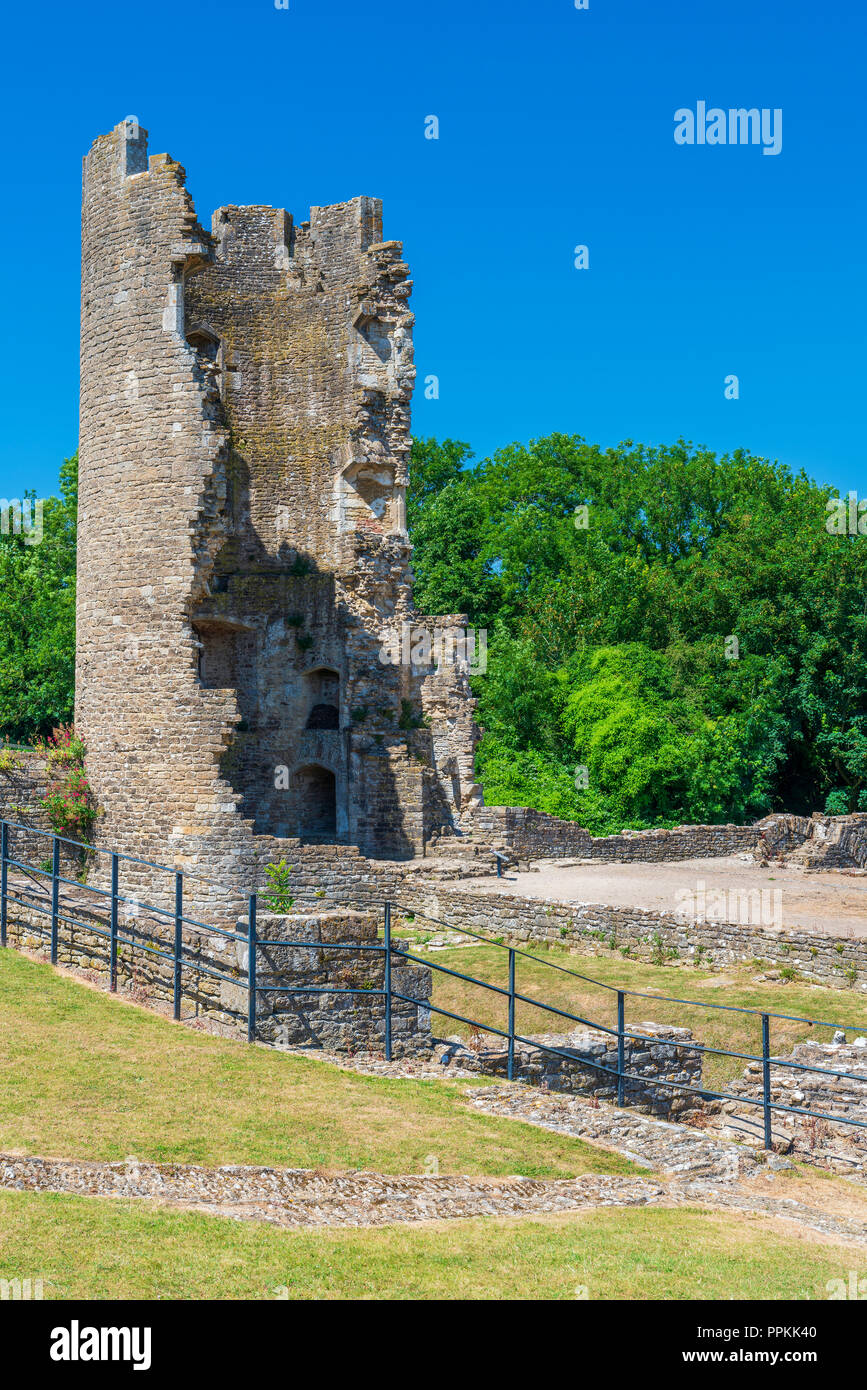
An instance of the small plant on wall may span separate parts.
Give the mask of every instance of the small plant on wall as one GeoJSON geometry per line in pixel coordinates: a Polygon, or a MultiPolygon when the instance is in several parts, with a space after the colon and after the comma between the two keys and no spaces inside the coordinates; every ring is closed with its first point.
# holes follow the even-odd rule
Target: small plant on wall
{"type": "Polygon", "coordinates": [[[287,865],[285,859],[276,864],[265,865],[265,871],[269,890],[263,900],[267,909],[271,911],[281,913],[290,911],[296,900],[290,894],[290,877],[293,871],[292,867],[287,865]]]}
{"type": "Polygon", "coordinates": [[[14,750],[10,747],[7,740],[0,748],[0,773],[9,776],[15,772],[23,769],[25,765],[24,759],[14,750]]]}
{"type": "Polygon", "coordinates": [[[401,712],[398,722],[398,727],[402,730],[409,731],[426,727],[430,724],[429,716],[416,709],[411,701],[407,699],[401,699],[401,712]]]}
{"type": "Polygon", "coordinates": [[[83,740],[76,734],[72,724],[58,726],[46,741],[37,744],[37,750],[46,760],[49,778],[46,794],[41,803],[52,827],[57,833],[71,839],[86,842],[91,838],[99,810],[88,780],[85,764],[86,749],[83,740]]]}

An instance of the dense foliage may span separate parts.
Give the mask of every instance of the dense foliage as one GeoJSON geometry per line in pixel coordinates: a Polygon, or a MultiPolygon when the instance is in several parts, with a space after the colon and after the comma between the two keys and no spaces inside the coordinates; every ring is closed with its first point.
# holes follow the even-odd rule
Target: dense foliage
{"type": "Polygon", "coordinates": [[[423,439],[415,444],[408,513],[415,550],[416,600],[422,612],[467,612],[471,625],[488,628],[489,672],[474,681],[484,733],[478,760],[488,802],[525,805],[579,820],[597,833],[628,826],[751,819],[772,809],[844,811],[867,808],[867,535],[829,534],[826,502],[833,492],[778,464],[740,452],[721,458],[683,442],[654,449],[628,443],[606,451],[575,436],[555,435],[503,449],[474,467],[468,445],[423,439]]]}
{"type": "Polygon", "coordinates": [[[65,461],[60,472],[60,497],[45,500],[42,511],[42,537],[37,544],[35,527],[29,538],[9,525],[6,534],[0,534],[0,733],[15,741],[28,741],[71,719],[73,708],[75,637],[75,564],[77,481],[77,455],[65,461]]]}

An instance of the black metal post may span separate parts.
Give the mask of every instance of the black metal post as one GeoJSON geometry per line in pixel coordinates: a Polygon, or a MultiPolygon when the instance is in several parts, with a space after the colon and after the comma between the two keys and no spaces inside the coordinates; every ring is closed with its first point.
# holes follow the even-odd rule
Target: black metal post
{"type": "Polygon", "coordinates": [[[516,954],[514,948],[509,948],[509,990],[508,1013],[508,1069],[507,1074],[510,1081],[514,1080],[515,1027],[515,999],[516,983],[515,979],[516,965],[516,954]]]}
{"type": "Polygon", "coordinates": [[[391,946],[391,902],[384,902],[384,977],[385,1001],[385,1053],[386,1061],[392,1061],[392,1039],[391,1035],[392,1019],[391,946]]]}
{"type": "Polygon", "coordinates": [[[0,947],[5,947],[7,943],[7,899],[8,877],[8,823],[4,820],[0,826],[0,947]]]}
{"type": "Polygon", "coordinates": [[[117,853],[112,853],[111,860],[111,884],[109,961],[110,991],[116,992],[117,988],[118,919],[119,915],[119,862],[117,853]]]}
{"type": "Polygon", "coordinates": [[[256,1017],[257,995],[256,981],[257,975],[257,932],[256,928],[257,906],[257,896],[255,892],[249,895],[248,914],[248,1042],[253,1043],[256,1037],[256,1017]]]}
{"type": "Polygon", "coordinates": [[[763,1094],[764,1132],[764,1146],[766,1150],[773,1150],[772,1127],[770,1064],[770,1020],[768,1014],[762,1014],[763,1094]]]}
{"type": "Polygon", "coordinates": [[[58,957],[59,900],[60,845],[59,838],[55,835],[53,839],[52,868],[51,936],[50,957],[52,964],[56,964],[58,957]]]}
{"type": "Polygon", "coordinates": [[[175,917],[174,940],[174,1017],[176,1021],[181,1019],[182,957],[183,874],[182,872],[176,872],[175,879],[175,917]]]}
{"type": "Polygon", "coordinates": [[[502,877],[502,860],[500,855],[496,853],[497,877],[502,877]]]}
{"type": "Polygon", "coordinates": [[[617,1028],[618,1032],[617,1047],[618,1058],[617,1065],[617,1104],[622,1107],[625,1103],[625,1004],[624,991],[618,991],[617,1008],[617,1028]]]}

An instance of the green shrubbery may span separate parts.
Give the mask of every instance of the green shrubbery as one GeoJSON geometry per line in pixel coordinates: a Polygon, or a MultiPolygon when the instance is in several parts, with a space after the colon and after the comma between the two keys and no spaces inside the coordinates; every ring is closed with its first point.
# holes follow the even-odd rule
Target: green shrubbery
{"type": "Polygon", "coordinates": [[[471,468],[469,446],[451,441],[415,442],[408,513],[415,550],[416,601],[422,612],[467,612],[471,625],[488,628],[488,672],[473,681],[485,734],[477,758],[488,803],[526,805],[583,823],[595,833],[679,822],[748,821],[779,807],[805,813],[822,806],[836,814],[867,807],[867,537],[829,535],[825,503],[834,490],[743,451],[721,458],[683,442],[655,449],[629,443],[606,451],[575,436],[557,435],[504,449],[471,468]]]}

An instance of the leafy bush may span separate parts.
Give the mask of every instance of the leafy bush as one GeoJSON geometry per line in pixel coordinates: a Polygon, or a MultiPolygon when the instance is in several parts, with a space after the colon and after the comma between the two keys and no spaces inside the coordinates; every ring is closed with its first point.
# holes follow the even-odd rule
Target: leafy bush
{"type": "Polygon", "coordinates": [[[271,911],[281,913],[289,912],[294,904],[295,900],[290,894],[290,877],[293,871],[292,867],[287,865],[285,859],[276,864],[265,865],[265,872],[270,890],[263,899],[265,906],[271,911]]]}
{"type": "Polygon", "coordinates": [[[91,840],[99,809],[88,780],[85,764],[86,748],[71,724],[57,727],[46,741],[37,744],[37,750],[46,756],[50,777],[46,795],[41,802],[52,827],[58,834],[75,841],[86,843],[91,840]]]}

